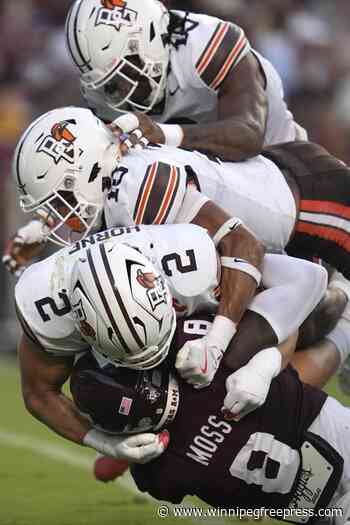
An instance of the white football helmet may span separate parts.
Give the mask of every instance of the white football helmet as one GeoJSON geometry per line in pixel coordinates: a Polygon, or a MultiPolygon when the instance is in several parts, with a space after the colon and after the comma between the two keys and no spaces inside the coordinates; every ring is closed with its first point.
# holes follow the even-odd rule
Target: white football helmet
{"type": "Polygon", "coordinates": [[[128,104],[134,109],[145,112],[150,110],[164,98],[169,62],[169,41],[168,36],[169,12],[159,0],[77,0],[73,5],[68,15],[66,23],[66,34],[68,49],[80,73],[83,90],[99,90],[103,95],[106,105],[117,111],[131,111],[124,105],[128,104]],[[143,86],[140,94],[139,88],[143,86]]]}
{"type": "Polygon", "coordinates": [[[168,287],[159,271],[137,250],[125,244],[108,241],[89,247],[74,264],[71,277],[69,297],[77,327],[83,337],[97,352],[117,365],[137,369],[149,369],[158,365],[167,356],[176,326],[176,318],[172,303],[172,297],[168,287]]]}
{"type": "Polygon", "coordinates": [[[76,107],[65,107],[48,112],[33,122],[19,140],[13,158],[13,171],[20,195],[20,205],[24,212],[37,212],[46,217],[49,224],[55,226],[44,236],[57,244],[67,245],[79,238],[83,238],[94,228],[99,228],[105,199],[104,186],[108,187],[112,172],[121,157],[119,142],[110,131],[90,110],[76,107]]]}

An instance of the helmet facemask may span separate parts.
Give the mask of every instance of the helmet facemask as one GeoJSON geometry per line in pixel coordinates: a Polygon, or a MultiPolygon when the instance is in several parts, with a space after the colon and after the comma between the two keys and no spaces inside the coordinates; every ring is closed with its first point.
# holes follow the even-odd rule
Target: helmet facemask
{"type": "MultiPolygon", "coordinates": [[[[139,55],[136,53],[125,57],[101,80],[91,81],[91,73],[81,76],[82,84],[84,88],[98,90],[103,97],[106,103],[111,108],[123,112],[133,109],[142,112],[148,112],[164,98],[167,72],[167,67],[161,62],[155,62],[151,60],[144,63],[139,55]],[[126,108],[127,104],[130,108],[126,108]]],[[[132,45],[137,45],[138,41],[134,40],[132,45]]]]}
{"type": "Polygon", "coordinates": [[[20,206],[24,212],[31,212],[36,211],[39,216],[44,220],[44,224],[50,225],[50,229],[45,228],[45,235],[46,239],[60,246],[67,246],[87,236],[100,226],[103,209],[103,203],[99,205],[91,203],[79,197],[78,192],[75,192],[76,178],[71,174],[66,174],[56,189],[45,199],[40,204],[33,205],[29,196],[24,195],[20,197],[20,206]]]}

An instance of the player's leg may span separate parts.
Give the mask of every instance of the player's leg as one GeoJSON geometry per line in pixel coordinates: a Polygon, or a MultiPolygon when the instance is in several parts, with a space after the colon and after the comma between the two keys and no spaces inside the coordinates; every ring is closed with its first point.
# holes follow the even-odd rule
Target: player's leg
{"type": "MultiPolygon", "coordinates": [[[[292,364],[298,371],[301,379],[307,383],[322,388],[345,361],[350,351],[350,303],[345,292],[350,292],[347,280],[345,287],[337,272],[332,277],[327,293],[322,301],[301,327],[298,342],[297,351],[293,357],[292,364]]],[[[344,367],[344,381],[350,382],[349,374],[345,372],[347,367],[344,367]]]]}
{"type": "Polygon", "coordinates": [[[340,355],[335,344],[328,340],[326,339],[314,344],[304,350],[296,352],[292,358],[291,363],[296,370],[297,370],[301,380],[305,383],[322,388],[337,371],[340,365],[340,355]]]}

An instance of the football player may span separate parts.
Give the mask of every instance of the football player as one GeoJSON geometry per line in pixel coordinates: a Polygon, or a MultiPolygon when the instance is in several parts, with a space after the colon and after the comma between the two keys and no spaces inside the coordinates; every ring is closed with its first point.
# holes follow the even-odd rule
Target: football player
{"type": "Polygon", "coordinates": [[[306,132],[296,124],[285,102],[281,79],[271,63],[251,48],[242,28],[214,17],[179,11],[168,11],[158,0],[110,0],[78,0],[73,5],[67,17],[66,30],[68,49],[80,75],[81,86],[88,105],[95,113],[123,133],[133,133],[127,140],[129,145],[145,137],[148,141],[206,151],[229,160],[242,160],[258,154],[264,146],[306,137],[306,132]],[[127,111],[137,112],[115,120],[122,113],[127,111]]]}
{"type": "MultiPolygon", "coordinates": [[[[217,255],[214,244],[205,230],[192,225],[170,225],[107,230],[64,249],[27,269],[18,282],[15,292],[17,313],[24,332],[18,349],[22,381],[23,396],[27,408],[34,416],[65,438],[94,448],[101,453],[122,459],[139,460],[153,457],[161,451],[158,439],[153,434],[133,443],[90,432],[91,426],[78,415],[74,407],[60,390],[71,373],[75,355],[92,348],[100,363],[112,362],[117,366],[140,369],[150,369],[160,363],[167,355],[175,327],[175,315],[171,299],[190,314],[194,311],[203,309],[214,311],[217,307],[216,290],[219,283],[217,255]]],[[[273,327],[275,342],[282,341],[301,324],[319,301],[326,287],[326,273],[323,268],[312,263],[279,255],[266,255],[263,269],[263,285],[268,288],[255,297],[249,306],[252,325],[259,330],[263,316],[273,327]]],[[[232,384],[227,401],[227,408],[238,418],[261,404],[265,398],[269,381],[281,368],[281,353],[267,340],[253,342],[243,334],[241,350],[246,360],[252,354],[264,348],[264,366],[257,364],[255,374],[241,380],[241,385],[232,384]]],[[[202,350],[199,362],[189,360],[187,350],[190,345],[198,345],[199,338],[183,346],[177,356],[176,368],[195,384],[202,387],[210,383],[222,358],[220,335],[219,339],[211,342],[213,349],[211,354],[202,350]]],[[[209,343],[215,320],[206,338],[209,343]]]]}
{"type": "MultiPolygon", "coordinates": [[[[25,212],[46,209],[46,215],[56,224],[51,230],[36,220],[21,230],[20,243],[12,243],[5,258],[9,267],[18,268],[19,259],[15,249],[23,253],[33,240],[42,241],[49,237],[61,242],[65,234],[63,223],[85,235],[92,227],[101,228],[103,222],[109,227],[117,225],[129,226],[140,223],[193,222],[206,227],[213,235],[228,216],[239,216],[269,250],[277,251],[285,248],[295,256],[319,256],[349,276],[350,271],[348,221],[349,208],[348,198],[350,194],[348,168],[320,146],[305,142],[292,142],[267,149],[260,156],[242,163],[222,162],[199,153],[162,146],[153,146],[121,158],[119,143],[106,128],[89,110],[76,108],[62,108],[42,116],[26,131],[18,144],[14,157],[14,173],[21,195],[22,208],[25,212]],[[227,217],[213,202],[230,213],[227,217]]],[[[336,327],[327,337],[331,341],[332,367],[335,371],[350,351],[350,322],[349,307],[336,327]]],[[[225,237],[235,239],[236,251],[231,255],[257,266],[257,244],[244,228],[225,237]],[[240,230],[244,236],[239,240],[237,236],[240,230]]],[[[342,313],[350,295],[349,283],[336,273],[330,293],[336,295],[336,313],[342,313]]],[[[245,281],[240,291],[249,296],[256,282],[242,271],[252,267],[242,263],[239,268],[241,282],[245,281]]],[[[320,332],[328,324],[324,320],[317,325],[320,332]]],[[[239,297],[237,308],[242,301],[239,297]]]]}
{"type": "MultiPolygon", "coordinates": [[[[241,376],[254,374],[257,358],[264,356],[262,351],[234,374],[222,362],[214,381],[208,389],[196,392],[180,379],[168,363],[151,371],[128,371],[125,375],[110,365],[101,370],[91,356],[84,356],[71,375],[71,391],[77,407],[90,418],[96,428],[106,430],[117,435],[132,435],[138,432],[166,428],[171,436],[169,446],[161,457],[144,466],[133,465],[131,471],[138,488],[158,499],[179,504],[186,495],[195,495],[216,508],[235,509],[285,509],[284,519],[296,523],[310,523],[318,518],[325,518],[324,509],[329,506],[343,509],[342,517],[336,514],[337,524],[345,523],[350,513],[349,459],[350,410],[320,390],[302,383],[294,370],[289,366],[272,380],[265,403],[259,408],[238,422],[226,416],[223,402],[226,393],[223,385],[235,380],[240,381],[241,376]]],[[[179,321],[173,342],[174,352],[190,339],[205,333],[205,326],[210,320],[206,315],[179,321]]],[[[236,343],[234,339],[230,351],[234,353],[236,343]]]]}

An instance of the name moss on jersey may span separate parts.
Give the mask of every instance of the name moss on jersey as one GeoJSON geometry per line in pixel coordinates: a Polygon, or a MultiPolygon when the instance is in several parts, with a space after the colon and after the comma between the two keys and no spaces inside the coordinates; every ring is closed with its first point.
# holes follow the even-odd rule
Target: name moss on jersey
{"type": "Polygon", "coordinates": [[[68,298],[68,293],[71,273],[74,263],[89,246],[100,242],[117,243],[125,243],[139,250],[152,261],[167,281],[175,302],[176,309],[179,315],[190,314],[195,311],[203,309],[211,311],[215,310],[217,303],[215,296],[218,283],[217,257],[215,247],[205,229],[192,225],[171,225],[159,227],[149,226],[130,228],[114,228],[108,231],[99,233],[61,250],[50,257],[29,267],[20,278],[15,290],[15,296],[18,316],[26,334],[48,351],[57,355],[67,355],[76,353],[87,349],[87,345],[76,329],[68,298]]]}

